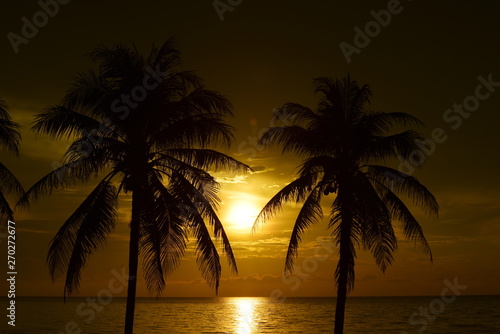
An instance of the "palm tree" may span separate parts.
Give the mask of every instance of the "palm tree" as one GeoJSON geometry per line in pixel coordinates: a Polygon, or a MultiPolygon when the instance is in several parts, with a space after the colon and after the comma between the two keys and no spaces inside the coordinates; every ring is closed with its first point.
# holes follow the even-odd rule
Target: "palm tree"
{"type": "MultiPolygon", "coordinates": [[[[0,218],[2,222],[6,222],[8,220],[14,220],[13,216],[13,212],[7,200],[6,195],[10,193],[13,193],[21,197],[24,192],[23,187],[14,175],[9,170],[5,165],[0,162],[0,218]]],[[[7,109],[7,107],[4,101],[0,100],[0,147],[16,155],[19,155],[19,145],[21,138],[19,130],[20,127],[18,123],[12,121],[7,109]]]]}
{"type": "Polygon", "coordinates": [[[407,161],[422,149],[422,138],[415,132],[410,130],[399,133],[389,133],[394,125],[418,125],[422,124],[417,118],[402,112],[386,113],[366,110],[372,92],[367,85],[360,86],[348,76],[343,79],[315,78],[315,92],[322,95],[316,111],[295,103],[288,103],[275,112],[285,122],[285,126],[269,128],[260,139],[260,143],[267,146],[277,144],[282,146],[284,152],[294,152],[305,158],[297,177],[277,193],[265,206],[257,218],[256,224],[267,220],[288,202],[303,203],[294,225],[286,256],[285,273],[291,273],[303,232],[312,224],[319,222],[323,216],[321,204],[323,198],[329,199],[331,206],[328,225],[338,248],[339,258],[335,273],[337,288],[337,300],[334,333],[339,334],[343,332],[346,295],[354,287],[356,247],[362,246],[373,254],[377,264],[384,273],[393,260],[393,254],[398,246],[392,220],[399,221],[406,238],[420,245],[432,260],[431,251],[419,224],[399,195],[405,195],[413,199],[414,204],[423,209],[426,213],[437,216],[438,205],[434,197],[416,178],[386,166],[375,163],[398,157],[407,161]],[[335,197],[329,195],[336,192],[335,197]]]}
{"type": "Polygon", "coordinates": [[[146,284],[149,292],[158,296],[165,287],[164,277],[175,269],[184,253],[189,235],[193,235],[196,241],[197,262],[203,277],[217,292],[221,274],[221,266],[218,252],[210,234],[220,240],[232,271],[237,273],[237,267],[228,238],[216,213],[219,185],[206,169],[244,171],[249,167],[228,156],[208,148],[212,144],[229,144],[232,138],[231,128],[222,118],[231,114],[231,103],[217,92],[206,89],[201,80],[194,72],[176,70],[180,62],[180,56],[171,39],[159,48],[154,46],[148,57],[143,57],[136,49],[120,45],[113,48],[101,47],[90,53],[91,58],[99,64],[98,68],[79,75],[65,96],[61,105],[50,106],[37,116],[33,128],[36,133],[45,133],[57,138],[68,136],[74,140],[65,154],[65,163],[44,177],[29,189],[23,203],[55,189],[68,186],[103,175],[97,186],[62,226],[51,242],[47,262],[53,280],[65,273],[64,297],[78,290],[81,271],[92,252],[103,245],[115,225],[118,193],[131,193],[132,201],[130,228],[128,292],[124,333],[133,333],[133,327],[139,254],[142,260],[146,284]]]}

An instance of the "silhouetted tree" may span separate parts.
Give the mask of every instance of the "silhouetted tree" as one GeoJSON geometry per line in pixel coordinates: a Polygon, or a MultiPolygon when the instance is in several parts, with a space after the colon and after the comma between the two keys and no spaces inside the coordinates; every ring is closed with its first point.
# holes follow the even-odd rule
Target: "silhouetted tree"
{"type": "Polygon", "coordinates": [[[208,147],[217,143],[229,145],[232,138],[231,128],[222,118],[231,114],[231,103],[217,92],[206,89],[198,76],[194,72],[177,70],[180,61],[179,52],[171,39],[159,48],[154,47],[146,59],[136,49],[121,45],[111,48],[100,47],[91,53],[91,57],[99,65],[97,71],[91,70],[78,76],[60,105],[50,106],[38,115],[33,128],[35,132],[48,134],[56,138],[67,136],[75,140],[66,152],[64,165],[45,176],[28,190],[24,202],[56,189],[91,180],[103,174],[97,186],[62,226],[51,242],[47,260],[53,280],[61,274],[66,274],[64,296],[72,294],[79,286],[81,272],[89,256],[106,242],[106,238],[115,226],[118,195],[122,191],[132,195],[129,255],[129,279],[125,326],[125,333],[132,333],[134,316],[138,261],[141,254],[147,288],[152,293],[160,294],[165,287],[164,276],[175,269],[184,253],[188,236],[192,234],[196,240],[197,262],[203,276],[212,288],[218,289],[221,273],[219,255],[211,237],[210,227],[215,237],[220,239],[232,271],[238,271],[229,241],[215,210],[219,200],[217,194],[219,185],[206,169],[243,171],[249,167],[208,147]],[[120,181],[117,187],[112,180],[120,181]]]}
{"type": "Polygon", "coordinates": [[[256,224],[266,220],[278,211],[286,202],[303,203],[294,225],[286,257],[285,273],[291,273],[304,230],[323,218],[321,200],[326,197],[331,203],[328,227],[332,232],[338,248],[339,258],[335,273],[337,288],[337,300],[334,333],[339,334],[343,332],[346,295],[354,287],[356,247],[361,245],[372,253],[378,266],[384,271],[393,260],[393,254],[398,246],[393,225],[394,220],[399,221],[405,237],[419,244],[432,260],[431,251],[418,222],[399,196],[405,195],[413,199],[414,203],[427,213],[437,216],[439,207],[434,197],[416,178],[388,167],[375,164],[393,158],[409,160],[412,154],[422,150],[422,138],[412,130],[394,134],[388,134],[394,125],[421,125],[420,121],[411,115],[399,112],[389,113],[371,111],[367,109],[371,92],[368,86],[360,86],[348,76],[343,79],[319,78],[314,80],[316,93],[322,96],[316,111],[295,103],[287,103],[275,113],[285,122],[285,126],[269,128],[260,139],[262,145],[281,145],[284,152],[294,152],[304,158],[296,179],[281,190],[267,203],[257,218],[256,224]]]}
{"type": "MultiPolygon", "coordinates": [[[[0,218],[2,222],[6,222],[8,220],[14,220],[13,215],[13,211],[7,200],[6,195],[12,193],[18,196],[22,196],[24,193],[23,187],[17,179],[4,164],[0,163],[0,218]]],[[[20,127],[18,123],[12,121],[6,105],[4,101],[0,100],[0,147],[5,150],[16,155],[19,155],[19,146],[21,138],[19,130],[20,127]]]]}

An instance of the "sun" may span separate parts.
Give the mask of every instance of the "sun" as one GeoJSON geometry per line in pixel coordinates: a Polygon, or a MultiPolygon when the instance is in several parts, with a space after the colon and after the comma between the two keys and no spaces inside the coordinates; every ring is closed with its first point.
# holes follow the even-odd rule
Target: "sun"
{"type": "Polygon", "coordinates": [[[226,219],[229,224],[234,228],[242,232],[246,231],[250,232],[256,218],[259,213],[259,208],[250,202],[244,201],[236,201],[230,204],[226,215],[226,219]]]}

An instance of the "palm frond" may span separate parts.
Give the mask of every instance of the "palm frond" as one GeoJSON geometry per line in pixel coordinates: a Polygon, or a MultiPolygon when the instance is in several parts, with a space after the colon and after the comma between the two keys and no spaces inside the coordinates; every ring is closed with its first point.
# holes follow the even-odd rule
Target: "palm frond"
{"type": "Polygon", "coordinates": [[[388,136],[373,136],[369,143],[364,145],[360,154],[365,161],[386,161],[387,159],[400,157],[406,160],[411,158],[412,154],[422,151],[421,143],[423,139],[419,134],[411,130],[409,130],[404,132],[388,136]]]}
{"type": "Polygon", "coordinates": [[[153,208],[150,213],[146,212],[145,220],[140,230],[140,249],[143,259],[143,267],[145,274],[146,284],[149,292],[154,293],[158,296],[163,290],[165,286],[164,274],[168,276],[171,273],[177,268],[185,251],[187,242],[187,225],[184,221],[179,206],[179,200],[172,195],[156,175],[150,173],[149,182],[151,188],[150,192],[155,194],[153,208]]]}
{"type": "Polygon", "coordinates": [[[64,106],[50,106],[36,116],[32,130],[37,133],[44,133],[56,138],[69,137],[73,135],[85,136],[86,134],[97,130],[101,127],[101,123],[97,120],[89,116],[77,112],[64,106]]]}
{"type": "Polygon", "coordinates": [[[93,61],[99,63],[99,69],[100,75],[112,81],[119,82],[121,87],[126,87],[130,89],[141,82],[144,76],[144,71],[147,64],[135,46],[130,47],[124,44],[119,44],[111,48],[103,46],[95,49],[89,54],[93,61]]]}
{"type": "Polygon", "coordinates": [[[266,131],[258,141],[259,145],[268,146],[277,145],[282,146],[282,152],[284,153],[293,151],[299,154],[305,154],[310,153],[313,149],[313,142],[314,134],[302,127],[297,125],[290,125],[292,126],[276,127],[272,127],[266,130],[266,131]]]}
{"type": "Polygon", "coordinates": [[[10,121],[11,117],[10,114],[9,114],[7,105],[4,101],[0,99],[0,118],[3,119],[9,119],[10,121]]]}
{"type": "Polygon", "coordinates": [[[310,109],[297,103],[287,102],[281,108],[277,108],[274,112],[274,117],[278,120],[282,120],[285,124],[290,123],[306,123],[305,125],[307,128],[307,122],[312,120],[317,119],[317,115],[310,109]]]}
{"type": "Polygon", "coordinates": [[[365,113],[362,117],[357,123],[357,127],[367,134],[375,136],[380,136],[385,134],[393,127],[397,125],[408,126],[423,126],[424,124],[417,118],[409,114],[401,112],[393,112],[389,113],[381,112],[372,112],[368,113],[365,113]]]}
{"type": "Polygon", "coordinates": [[[76,77],[71,87],[67,92],[62,101],[64,107],[70,110],[73,110],[93,118],[112,117],[112,113],[105,113],[109,108],[111,104],[110,98],[111,98],[113,91],[111,84],[102,76],[93,69],[89,69],[87,72],[81,73],[76,77]]]}
{"type": "Polygon", "coordinates": [[[14,175],[10,171],[7,167],[0,162],[0,191],[8,193],[13,193],[21,197],[24,193],[24,188],[14,175]]]}
{"type": "Polygon", "coordinates": [[[314,187],[316,182],[316,175],[311,173],[311,174],[302,176],[296,179],[287,185],[271,198],[258,215],[254,223],[253,228],[255,230],[259,224],[271,218],[276,212],[280,210],[285,203],[292,202],[300,202],[307,198],[314,187]]]}
{"type": "Polygon", "coordinates": [[[305,230],[311,225],[318,222],[322,218],[323,214],[320,203],[321,195],[321,187],[316,187],[309,195],[305,201],[296,219],[289,243],[285,264],[285,272],[290,274],[293,272],[294,264],[294,259],[297,257],[299,244],[302,240],[302,236],[305,230]]]}
{"type": "Polygon", "coordinates": [[[219,255],[215,246],[211,238],[210,233],[204,221],[196,207],[192,206],[191,209],[192,214],[190,216],[190,228],[197,241],[196,245],[197,263],[203,277],[211,287],[215,289],[216,293],[218,292],[222,268],[221,267],[219,255]]]}
{"type": "Polygon", "coordinates": [[[201,211],[202,215],[209,223],[213,228],[213,234],[216,239],[220,239],[223,249],[224,253],[227,258],[229,266],[233,273],[237,274],[238,272],[236,262],[232,248],[222,223],[219,218],[214,209],[214,206],[206,199],[206,195],[196,189],[193,189],[195,196],[196,201],[194,205],[200,209],[197,210],[201,211]]]}
{"type": "Polygon", "coordinates": [[[182,148],[206,147],[209,145],[219,143],[228,146],[233,138],[231,126],[227,124],[221,119],[212,117],[208,115],[200,115],[190,118],[183,118],[176,121],[153,136],[151,143],[159,150],[182,148]]]}
{"type": "Polygon", "coordinates": [[[21,135],[19,131],[20,127],[18,123],[12,121],[6,105],[1,99],[0,101],[0,146],[9,151],[17,155],[19,152],[19,144],[21,139],[21,135]]]}
{"type": "Polygon", "coordinates": [[[224,170],[230,172],[236,172],[238,173],[251,171],[251,168],[247,165],[233,158],[214,150],[206,149],[169,149],[164,152],[166,156],[171,156],[189,165],[199,169],[212,169],[216,171],[224,170]]]}
{"type": "Polygon", "coordinates": [[[117,193],[116,189],[107,178],[97,186],[68,219],[59,230],[56,235],[51,241],[47,258],[47,262],[52,279],[54,280],[60,275],[66,272],[66,276],[64,292],[64,296],[70,295],[78,289],[80,281],[80,275],[83,268],[90,255],[97,249],[105,244],[107,236],[114,228],[116,219],[117,193]]]}
{"type": "Polygon", "coordinates": [[[93,167],[96,171],[113,162],[122,161],[129,146],[125,143],[117,139],[111,137],[99,136],[101,135],[91,133],[87,136],[79,138],[75,138],[62,157],[62,161],[69,162],[81,161],[83,158],[92,163],[93,167]]]}
{"type": "Polygon", "coordinates": [[[376,189],[364,174],[358,173],[354,179],[355,183],[356,202],[354,214],[355,220],[360,229],[356,232],[362,236],[362,243],[365,248],[370,250],[374,257],[377,265],[384,273],[394,259],[393,254],[397,248],[397,241],[392,224],[392,218],[391,213],[386,204],[380,197],[376,189]]]}
{"type": "Polygon", "coordinates": [[[148,64],[156,64],[161,65],[162,68],[172,68],[180,65],[180,52],[175,46],[176,40],[173,36],[166,41],[162,45],[160,48],[153,46],[147,61],[148,64]]]}
{"type": "Polygon", "coordinates": [[[51,194],[54,189],[61,189],[75,184],[81,182],[87,182],[92,176],[96,176],[101,170],[102,166],[97,165],[92,157],[86,157],[65,164],[55,169],[43,177],[27,190],[20,199],[17,205],[21,207],[28,207],[31,200],[36,201],[42,195],[47,194],[51,194]]]}
{"type": "Polygon", "coordinates": [[[379,191],[383,194],[383,199],[390,211],[393,217],[400,222],[404,234],[407,239],[413,242],[421,247],[425,254],[427,254],[432,262],[432,252],[423,232],[423,228],[422,227],[401,199],[388,188],[383,185],[379,191]]]}
{"type": "Polygon", "coordinates": [[[184,178],[174,174],[171,180],[176,182],[171,182],[171,193],[182,203],[183,207],[182,215],[189,221],[195,219],[201,219],[199,222],[206,220],[213,228],[213,234],[216,239],[220,239],[223,249],[228,261],[229,266],[236,275],[238,271],[235,258],[229,240],[222,223],[216,213],[215,208],[218,203],[218,199],[215,194],[213,189],[210,189],[210,185],[202,184],[196,186],[184,178]],[[193,217],[198,215],[201,217],[193,217]]]}
{"type": "Polygon", "coordinates": [[[0,190],[0,219],[4,222],[8,220],[14,220],[13,215],[13,210],[12,210],[8,201],[3,192],[3,191],[0,190]]]}
{"type": "Polygon", "coordinates": [[[367,165],[369,178],[386,186],[393,191],[407,196],[413,200],[414,204],[420,207],[423,211],[432,216],[438,216],[439,206],[436,199],[428,189],[424,186],[414,177],[401,172],[389,167],[374,165],[367,165]]]}
{"type": "Polygon", "coordinates": [[[184,96],[178,103],[179,110],[187,110],[191,114],[195,113],[204,114],[209,114],[215,117],[220,117],[232,115],[232,105],[228,99],[216,91],[209,90],[202,87],[198,87],[189,92],[188,95],[184,96]]]}
{"type": "Polygon", "coordinates": [[[334,157],[323,155],[318,155],[320,156],[315,156],[307,159],[299,166],[299,170],[298,175],[307,175],[311,173],[321,173],[325,174],[325,178],[330,178],[335,177],[335,169],[338,168],[338,160],[334,157]]]}
{"type": "Polygon", "coordinates": [[[220,200],[218,196],[218,192],[220,188],[220,184],[207,172],[202,169],[198,169],[191,166],[191,168],[178,168],[173,170],[169,175],[171,187],[178,196],[182,196],[186,195],[192,201],[206,200],[212,207],[218,207],[220,200]]]}

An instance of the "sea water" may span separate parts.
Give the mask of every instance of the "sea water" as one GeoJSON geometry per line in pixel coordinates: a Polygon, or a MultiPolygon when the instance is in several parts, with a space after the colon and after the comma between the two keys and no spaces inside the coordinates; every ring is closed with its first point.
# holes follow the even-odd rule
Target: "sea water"
{"type": "MultiPolygon", "coordinates": [[[[335,298],[287,298],[284,302],[262,297],[236,297],[232,298],[137,298],[134,332],[139,334],[170,333],[229,333],[242,334],[265,333],[333,333],[335,306],[335,298]]],[[[352,297],[348,299],[345,320],[345,333],[395,333],[399,334],[414,333],[500,333],[500,296],[459,296],[452,302],[439,302],[440,297],[352,297]]],[[[8,326],[5,314],[0,325],[0,333],[59,334],[64,333],[123,333],[123,328],[126,302],[125,298],[114,298],[106,305],[99,303],[92,304],[85,298],[71,298],[65,304],[60,297],[18,297],[16,301],[16,327],[8,326]]],[[[7,306],[7,299],[0,299],[2,305],[7,306]]]]}

